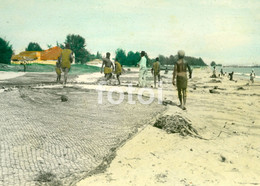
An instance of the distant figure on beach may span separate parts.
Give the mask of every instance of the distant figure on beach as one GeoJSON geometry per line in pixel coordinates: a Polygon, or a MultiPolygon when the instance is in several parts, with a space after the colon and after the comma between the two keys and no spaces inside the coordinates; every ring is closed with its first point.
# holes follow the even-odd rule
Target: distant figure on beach
{"type": "Polygon", "coordinates": [[[56,82],[59,83],[61,79],[61,65],[59,59],[56,63],[56,67],[55,68],[57,76],[56,82]]]}
{"type": "Polygon", "coordinates": [[[27,64],[26,59],[27,58],[23,57],[23,62],[19,64],[23,65],[24,69],[23,71],[26,72],[26,66],[27,64]]]}
{"type": "Polygon", "coordinates": [[[212,74],[211,78],[217,78],[216,71],[216,66],[214,66],[213,69],[213,76],[212,74]]]}
{"type": "Polygon", "coordinates": [[[224,76],[223,68],[222,67],[220,71],[222,77],[223,76],[224,76]]]}
{"type": "Polygon", "coordinates": [[[158,76],[158,88],[160,85],[160,65],[159,58],[157,57],[155,62],[153,64],[153,68],[152,66],[151,73],[153,74],[154,78],[154,88],[156,88],[156,84],[157,78],[158,76]]]}
{"type": "Polygon", "coordinates": [[[256,75],[255,74],[254,70],[252,68],[252,72],[250,74],[250,80],[253,84],[254,83],[254,79],[256,75]]]}
{"type": "Polygon", "coordinates": [[[114,67],[113,63],[110,59],[110,53],[108,52],[107,51],[106,56],[107,57],[103,58],[103,61],[101,69],[101,73],[102,73],[103,65],[104,67],[104,71],[105,77],[107,81],[111,79],[112,77],[112,73],[114,69],[114,67]]]}
{"type": "Polygon", "coordinates": [[[121,64],[120,64],[118,59],[116,57],[115,62],[115,73],[119,84],[120,86],[120,79],[119,78],[122,73],[122,68],[121,64]]]}
{"type": "Polygon", "coordinates": [[[142,51],[141,54],[141,60],[139,62],[139,85],[138,83],[139,87],[146,87],[146,81],[147,69],[146,64],[147,60],[145,56],[146,55],[145,51],[142,51]]]}
{"type": "Polygon", "coordinates": [[[26,72],[26,64],[28,64],[24,61],[20,64],[23,65],[24,70],[22,71],[26,72]]]}
{"type": "Polygon", "coordinates": [[[229,80],[232,81],[233,81],[233,76],[234,72],[232,71],[233,72],[229,73],[229,80]]]}
{"type": "Polygon", "coordinates": [[[63,84],[66,85],[67,81],[67,79],[68,73],[71,67],[71,63],[73,62],[73,53],[71,49],[70,51],[70,45],[67,43],[66,42],[65,49],[63,49],[59,58],[60,64],[61,62],[61,68],[64,73],[64,80],[63,84]]]}
{"type": "Polygon", "coordinates": [[[166,66],[164,74],[168,74],[168,68],[166,66]]]}
{"type": "Polygon", "coordinates": [[[124,69],[122,64],[121,63],[122,73],[126,73],[126,70],[124,69]]]}
{"type": "Polygon", "coordinates": [[[187,68],[189,72],[189,78],[191,78],[191,69],[187,62],[184,60],[185,52],[181,50],[179,51],[178,52],[178,60],[174,67],[172,82],[175,87],[175,78],[176,78],[178,94],[179,99],[180,103],[180,107],[184,110],[186,109],[185,104],[186,106],[186,99],[187,93],[186,95],[187,85],[187,80],[188,82],[187,73],[187,68]],[[177,79],[176,77],[177,75],[177,79]]]}

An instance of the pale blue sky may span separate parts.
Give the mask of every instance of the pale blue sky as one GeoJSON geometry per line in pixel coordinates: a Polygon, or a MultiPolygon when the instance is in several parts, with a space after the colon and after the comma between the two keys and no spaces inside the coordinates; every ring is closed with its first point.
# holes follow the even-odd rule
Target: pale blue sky
{"type": "Polygon", "coordinates": [[[187,55],[202,58],[208,63],[214,60],[218,63],[227,64],[246,64],[250,65],[255,63],[260,64],[260,0],[184,0],[180,1],[174,0],[148,0],[144,1],[136,0],[78,0],[74,1],[64,0],[25,0],[21,1],[5,0],[1,0],[0,5],[0,37],[7,39],[13,46],[16,52],[20,52],[27,46],[29,42],[38,42],[42,48],[46,49],[48,44],[55,45],[57,40],[59,42],[64,42],[67,34],[78,34],[84,37],[86,40],[88,50],[93,53],[100,51],[104,53],[108,51],[112,53],[118,48],[122,48],[129,52],[129,50],[138,51],[145,50],[150,57],[155,57],[159,54],[168,55],[175,54],[180,49],[184,49],[187,55]]]}

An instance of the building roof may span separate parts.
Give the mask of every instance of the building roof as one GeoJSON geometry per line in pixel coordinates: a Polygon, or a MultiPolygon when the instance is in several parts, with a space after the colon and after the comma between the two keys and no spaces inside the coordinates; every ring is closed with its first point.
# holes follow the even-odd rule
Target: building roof
{"type": "Polygon", "coordinates": [[[13,55],[11,59],[15,61],[26,60],[33,60],[37,59],[37,52],[39,51],[25,51],[23,52],[22,52],[16,55],[13,55]]]}
{"type": "Polygon", "coordinates": [[[43,60],[57,60],[60,55],[61,55],[62,49],[60,47],[56,46],[56,47],[51,48],[47,50],[45,50],[41,52],[41,56],[40,59],[43,60]]]}
{"type": "Polygon", "coordinates": [[[25,51],[18,54],[17,55],[13,55],[11,59],[14,61],[27,60],[57,60],[60,55],[61,55],[62,49],[60,47],[56,46],[55,47],[42,51],[25,51]]]}

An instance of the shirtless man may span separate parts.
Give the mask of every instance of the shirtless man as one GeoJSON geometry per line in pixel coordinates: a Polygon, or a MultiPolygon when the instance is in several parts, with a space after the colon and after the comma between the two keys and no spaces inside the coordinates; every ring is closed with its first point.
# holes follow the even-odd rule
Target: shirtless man
{"type": "Polygon", "coordinates": [[[103,61],[101,69],[101,74],[102,72],[103,66],[105,66],[104,68],[104,72],[106,80],[108,80],[112,77],[112,73],[114,69],[114,67],[113,63],[110,59],[110,54],[108,51],[106,54],[106,58],[103,58],[103,61]]]}
{"type": "Polygon", "coordinates": [[[122,73],[122,67],[120,63],[119,62],[118,58],[116,58],[115,61],[115,73],[119,84],[117,85],[120,85],[120,78],[119,78],[122,73]]]}
{"type": "Polygon", "coordinates": [[[180,103],[180,107],[184,110],[186,110],[185,104],[186,106],[186,102],[187,80],[188,82],[187,73],[187,68],[189,72],[189,78],[191,78],[191,69],[187,62],[184,60],[185,52],[181,50],[179,51],[178,52],[178,60],[174,67],[173,76],[172,82],[175,87],[175,78],[176,78],[178,94],[179,99],[180,103]],[[177,75],[177,79],[176,77],[177,75]]]}
{"type": "Polygon", "coordinates": [[[155,63],[154,61],[153,66],[151,70],[151,71],[154,76],[154,88],[156,88],[156,84],[157,78],[158,76],[158,86],[160,86],[160,66],[159,59],[157,56],[155,63]]]}

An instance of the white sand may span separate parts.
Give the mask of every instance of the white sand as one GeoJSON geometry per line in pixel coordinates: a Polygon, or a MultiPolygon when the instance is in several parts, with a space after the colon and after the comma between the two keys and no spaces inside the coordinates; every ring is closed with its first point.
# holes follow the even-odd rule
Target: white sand
{"type": "MultiPolygon", "coordinates": [[[[193,127],[197,129],[200,135],[210,140],[202,140],[188,136],[183,138],[178,134],[168,134],[164,131],[153,127],[149,125],[130,140],[117,151],[117,155],[105,173],[94,175],[83,180],[77,184],[78,186],[87,185],[167,185],[253,185],[260,185],[260,98],[260,82],[256,82],[253,86],[246,86],[247,81],[238,79],[238,82],[230,81],[225,77],[221,79],[222,83],[209,83],[210,70],[204,70],[194,69],[193,78],[189,83],[187,107],[187,111],[182,110],[176,106],[169,106],[165,114],[173,115],[177,113],[191,120],[193,127]],[[212,94],[208,92],[215,86],[221,89],[215,89],[220,94],[212,94]],[[245,90],[236,90],[242,86],[245,90]],[[195,84],[197,89],[192,89],[195,84]]],[[[178,104],[176,88],[169,84],[163,84],[164,93],[163,97],[178,104]]],[[[164,81],[170,83],[171,75],[170,73],[164,81]]],[[[108,85],[105,89],[109,89],[108,85]]]]}
{"type": "Polygon", "coordinates": [[[0,71],[0,80],[4,80],[13,78],[17,77],[22,76],[26,73],[22,72],[12,72],[0,71]]]}

